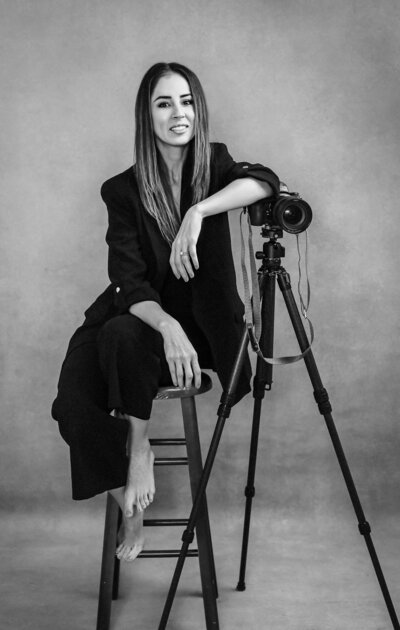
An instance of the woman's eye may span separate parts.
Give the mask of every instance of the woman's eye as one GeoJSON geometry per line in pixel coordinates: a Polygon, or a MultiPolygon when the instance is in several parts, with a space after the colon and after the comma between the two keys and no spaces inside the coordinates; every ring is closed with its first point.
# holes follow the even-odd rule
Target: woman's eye
{"type": "Polygon", "coordinates": [[[191,99],[189,99],[182,102],[184,103],[182,104],[187,105],[193,105],[193,100],[191,99]]]}
{"type": "Polygon", "coordinates": [[[167,102],[160,102],[158,105],[159,108],[162,108],[169,107],[170,104],[167,102]]]}

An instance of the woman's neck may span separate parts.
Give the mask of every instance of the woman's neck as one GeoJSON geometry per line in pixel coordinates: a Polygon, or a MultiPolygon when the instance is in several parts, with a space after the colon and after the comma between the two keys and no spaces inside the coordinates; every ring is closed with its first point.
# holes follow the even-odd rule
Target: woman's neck
{"type": "Polygon", "coordinates": [[[182,169],[188,150],[188,146],[178,147],[169,146],[156,141],[157,146],[166,165],[171,183],[175,184],[179,184],[181,180],[182,169]]]}

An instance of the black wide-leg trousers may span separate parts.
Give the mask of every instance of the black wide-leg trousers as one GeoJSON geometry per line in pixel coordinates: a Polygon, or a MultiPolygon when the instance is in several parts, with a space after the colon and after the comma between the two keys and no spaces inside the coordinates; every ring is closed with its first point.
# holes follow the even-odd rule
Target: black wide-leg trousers
{"type": "Polygon", "coordinates": [[[101,326],[82,326],[74,333],[62,368],[58,386],[58,394],[52,408],[52,415],[58,421],[61,434],[70,447],[72,493],[73,499],[85,499],[110,489],[125,485],[129,460],[126,456],[126,443],[129,425],[127,421],[109,414],[114,408],[144,420],[150,417],[153,399],[160,384],[171,383],[169,371],[164,352],[162,335],[130,313],[111,318],[101,326]]]}

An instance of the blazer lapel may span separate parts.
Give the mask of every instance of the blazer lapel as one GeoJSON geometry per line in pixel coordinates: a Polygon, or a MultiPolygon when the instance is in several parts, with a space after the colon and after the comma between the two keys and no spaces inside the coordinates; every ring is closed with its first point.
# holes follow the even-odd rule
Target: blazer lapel
{"type": "Polygon", "coordinates": [[[171,249],[169,245],[161,235],[159,228],[155,219],[152,217],[143,209],[143,221],[148,237],[152,254],[152,258],[155,262],[156,270],[154,278],[155,286],[158,291],[163,286],[165,278],[169,265],[169,260],[171,249]]]}

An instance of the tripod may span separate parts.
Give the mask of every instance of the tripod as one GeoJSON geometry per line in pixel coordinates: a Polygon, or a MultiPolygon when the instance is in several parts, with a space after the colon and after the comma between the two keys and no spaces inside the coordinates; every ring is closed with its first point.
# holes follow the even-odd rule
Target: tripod
{"type": "MultiPolygon", "coordinates": [[[[261,267],[258,272],[261,300],[262,333],[260,339],[260,348],[264,356],[272,357],[273,353],[276,280],[282,293],[306,366],[314,391],[314,397],[319,410],[325,421],[358,522],[358,528],[365,541],[382,593],[394,630],[400,630],[400,626],[392,600],[371,537],[371,528],[365,517],[351,473],[332,416],[332,409],[327,392],[322,383],[292,291],[289,275],[281,265],[281,259],[284,255],[284,249],[276,239],[283,234],[275,231],[267,231],[270,240],[263,245],[263,252],[257,252],[257,257],[262,259],[261,267]]],[[[188,523],[182,537],[182,545],[160,622],[159,630],[165,629],[189,546],[193,540],[196,522],[226,420],[230,414],[239,377],[246,355],[249,338],[247,327],[244,331],[232,371],[228,388],[223,392],[218,412],[218,418],[188,523]]],[[[261,408],[265,392],[271,389],[273,366],[258,356],[253,388],[254,405],[247,484],[245,490],[246,502],[239,579],[237,586],[238,591],[246,590],[245,577],[252,503],[255,492],[254,485],[258,443],[261,408]]],[[[218,630],[217,626],[213,623],[213,629],[218,630]]]]}

